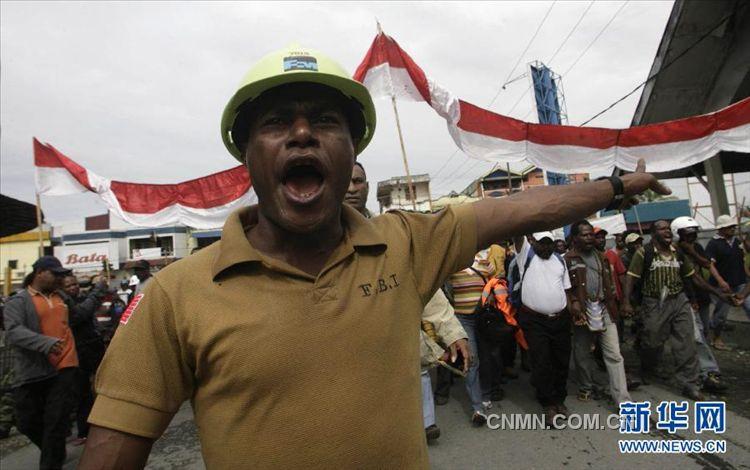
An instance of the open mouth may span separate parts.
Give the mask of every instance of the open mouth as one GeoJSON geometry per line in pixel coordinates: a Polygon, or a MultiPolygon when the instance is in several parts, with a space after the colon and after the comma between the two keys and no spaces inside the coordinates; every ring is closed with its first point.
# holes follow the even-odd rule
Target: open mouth
{"type": "Polygon", "coordinates": [[[316,159],[301,157],[291,159],[285,166],[282,181],[287,196],[294,202],[300,204],[306,204],[314,201],[320,194],[324,184],[325,179],[320,165],[316,159]]]}

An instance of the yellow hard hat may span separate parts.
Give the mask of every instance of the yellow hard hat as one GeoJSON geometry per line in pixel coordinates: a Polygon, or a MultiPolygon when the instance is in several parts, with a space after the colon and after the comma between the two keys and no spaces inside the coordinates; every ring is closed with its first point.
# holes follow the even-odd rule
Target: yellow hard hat
{"type": "Polygon", "coordinates": [[[376,121],[375,109],[371,96],[364,85],[352,79],[348,73],[336,62],[317,51],[304,48],[296,44],[292,44],[284,49],[268,54],[257,62],[242,79],[237,90],[226,106],[221,119],[221,133],[224,144],[231,154],[239,160],[243,160],[242,152],[233,139],[232,130],[242,105],[248,101],[256,98],[264,92],[284,84],[305,82],[325,85],[337,90],[360,104],[365,126],[364,133],[356,148],[356,154],[361,153],[371,140],[375,129],[376,121]]]}

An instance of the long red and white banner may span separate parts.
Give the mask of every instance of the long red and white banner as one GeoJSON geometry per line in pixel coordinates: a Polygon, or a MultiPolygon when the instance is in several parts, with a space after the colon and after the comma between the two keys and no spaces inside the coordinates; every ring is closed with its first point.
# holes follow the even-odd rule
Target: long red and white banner
{"type": "MultiPolygon", "coordinates": [[[[625,129],[588,128],[528,123],[486,110],[456,98],[428,77],[392,38],[380,33],[376,37],[354,76],[368,88],[373,96],[427,102],[447,123],[449,131],[457,145],[469,156],[489,161],[504,162],[527,161],[547,170],[564,173],[606,171],[616,167],[633,171],[639,158],[645,158],[648,171],[661,172],[686,167],[707,159],[721,151],[750,152],[750,97],[714,113],[662,123],[625,129]]],[[[221,227],[230,211],[258,201],[244,165],[200,178],[176,184],[145,184],[114,181],[100,176],[81,166],[57,150],[34,139],[34,152],[38,194],[54,196],[91,192],[98,194],[112,212],[129,223],[140,226],[184,225],[202,229],[221,227]]]]}
{"type": "Polygon", "coordinates": [[[247,170],[242,165],[200,178],[175,184],[145,184],[114,181],[100,176],[81,166],[50,145],[44,145],[35,138],[33,142],[37,192],[42,195],[58,196],[89,192],[96,193],[117,216],[134,225],[151,227],[180,224],[199,229],[220,228],[232,210],[255,203],[257,199],[247,170]]]}
{"type": "Polygon", "coordinates": [[[638,159],[645,158],[648,171],[663,172],[686,167],[708,159],[720,151],[750,152],[750,97],[714,113],[661,123],[624,129],[612,129],[538,124],[525,122],[484,109],[459,99],[428,77],[404,50],[389,36],[379,32],[353,77],[367,87],[374,98],[395,96],[396,99],[427,102],[447,123],[449,132],[460,149],[470,157],[490,161],[509,163],[527,161],[547,170],[563,173],[609,171],[616,167],[631,171],[635,169],[638,159]]]}

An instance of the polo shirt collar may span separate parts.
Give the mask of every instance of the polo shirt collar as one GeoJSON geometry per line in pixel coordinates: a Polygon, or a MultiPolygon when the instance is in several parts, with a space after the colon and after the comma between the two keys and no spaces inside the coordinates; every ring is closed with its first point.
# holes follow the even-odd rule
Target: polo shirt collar
{"type": "Polygon", "coordinates": [[[366,217],[347,204],[343,204],[342,215],[344,223],[345,229],[353,247],[362,247],[379,246],[386,247],[387,245],[383,236],[376,228],[372,220],[366,217]]]}
{"type": "MultiPolygon", "coordinates": [[[[223,271],[237,264],[257,262],[262,262],[263,258],[259,252],[251,245],[246,236],[246,231],[257,223],[259,206],[255,205],[237,210],[230,214],[224,225],[217,255],[212,265],[212,275],[214,279],[223,271]]],[[[349,245],[355,249],[359,247],[386,247],[387,245],[384,238],[371,220],[366,218],[348,205],[344,203],[342,211],[345,233],[343,244],[349,245]]]]}
{"type": "Polygon", "coordinates": [[[54,297],[58,297],[62,298],[58,292],[57,291],[53,291],[48,295],[46,295],[40,291],[38,291],[30,286],[27,286],[27,290],[29,294],[33,297],[34,296],[40,296],[48,300],[48,301],[54,297]]]}
{"type": "Polygon", "coordinates": [[[735,236],[734,236],[730,239],[725,238],[718,234],[713,235],[713,239],[720,240],[722,240],[726,242],[730,245],[734,245],[734,243],[737,238],[736,234],[735,236]]]}

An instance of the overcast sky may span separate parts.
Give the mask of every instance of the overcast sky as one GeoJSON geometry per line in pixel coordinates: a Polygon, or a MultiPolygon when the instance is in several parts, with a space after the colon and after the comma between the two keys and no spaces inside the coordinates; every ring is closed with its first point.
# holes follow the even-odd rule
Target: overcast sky
{"type": "MultiPolygon", "coordinates": [[[[2,193],[28,201],[34,201],[32,136],[49,143],[95,173],[118,180],[155,183],[173,183],[229,168],[237,164],[222,146],[218,125],[223,108],[245,71],[259,58],[294,41],[329,54],[352,73],[374,39],[376,18],[431,78],[460,98],[483,107],[488,105],[506,78],[521,75],[527,62],[541,59],[561,75],[574,65],[563,79],[570,125],[578,125],[646,79],[672,7],[672,1],[626,2],[595,2],[555,59],[549,60],[587,8],[590,2],[557,2],[526,54],[522,53],[552,2],[454,3],[344,3],[97,2],[5,2],[0,3],[0,182],[2,193]],[[614,16],[613,22],[582,57],[583,51],[614,16]]],[[[456,148],[443,121],[427,104],[402,102],[399,106],[411,171],[433,174],[432,192],[434,197],[462,188],[493,165],[467,158],[459,151],[437,175],[456,148]]],[[[360,156],[373,186],[368,207],[376,209],[374,182],[404,173],[390,101],[378,100],[378,129],[368,149],[360,156]]],[[[42,198],[47,220],[55,222],[105,212],[105,206],[93,195],[42,198]]],[[[511,110],[530,85],[522,78],[501,91],[491,110],[534,121],[531,98],[528,94],[511,110]]],[[[590,124],[603,127],[629,127],[640,92],[590,124]]]]}

